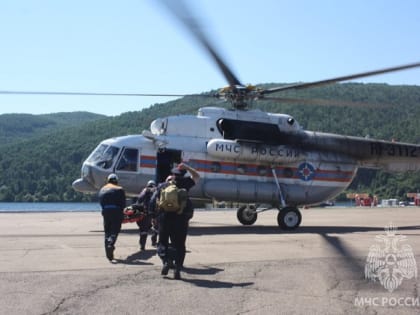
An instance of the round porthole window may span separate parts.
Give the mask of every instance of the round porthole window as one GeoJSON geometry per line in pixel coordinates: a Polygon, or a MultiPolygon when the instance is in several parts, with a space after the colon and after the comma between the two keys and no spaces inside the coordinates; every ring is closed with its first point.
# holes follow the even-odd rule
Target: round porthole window
{"type": "Polygon", "coordinates": [[[211,171],[214,172],[220,172],[221,168],[221,164],[218,162],[213,162],[211,165],[211,171]]]}
{"type": "Polygon", "coordinates": [[[258,166],[257,168],[257,172],[259,176],[266,176],[268,173],[268,168],[265,166],[258,166]]]}
{"type": "Polygon", "coordinates": [[[246,165],[242,164],[239,164],[237,167],[237,172],[240,174],[245,174],[247,170],[246,165]]]}
{"type": "Polygon", "coordinates": [[[285,168],[283,174],[284,172],[284,176],[288,178],[294,177],[293,176],[293,170],[290,168],[285,168]]]}

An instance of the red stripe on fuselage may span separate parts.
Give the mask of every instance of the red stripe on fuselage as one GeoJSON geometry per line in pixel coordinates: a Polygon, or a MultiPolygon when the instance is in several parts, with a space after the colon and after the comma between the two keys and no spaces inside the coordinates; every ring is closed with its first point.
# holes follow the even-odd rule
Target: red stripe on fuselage
{"type": "MultiPolygon", "coordinates": [[[[262,166],[258,164],[250,164],[221,161],[200,160],[192,159],[191,161],[197,171],[205,173],[232,175],[238,175],[262,177],[273,177],[272,171],[268,166],[266,169],[267,171],[265,175],[259,175],[258,170],[262,166]],[[237,168],[240,164],[246,167],[245,173],[238,172],[237,168]],[[220,171],[215,172],[211,168],[218,164],[220,167],[220,171]]],[[[313,181],[319,181],[350,182],[353,178],[354,171],[337,171],[316,169],[313,181]]],[[[301,179],[297,174],[299,168],[293,167],[288,168],[286,167],[275,167],[276,173],[279,178],[294,179],[301,179]],[[289,169],[292,171],[293,175],[289,177],[283,175],[285,169],[289,169]]],[[[156,168],[156,156],[142,155],[141,157],[140,166],[144,168],[156,168]]]]}

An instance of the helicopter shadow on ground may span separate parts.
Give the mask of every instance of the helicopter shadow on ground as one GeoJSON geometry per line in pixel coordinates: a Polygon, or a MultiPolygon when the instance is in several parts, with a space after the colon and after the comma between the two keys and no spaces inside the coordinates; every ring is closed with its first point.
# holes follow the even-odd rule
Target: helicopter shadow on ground
{"type": "MultiPolygon", "coordinates": [[[[384,227],[354,226],[302,226],[294,230],[283,230],[276,226],[257,226],[259,225],[251,226],[229,225],[214,225],[212,226],[189,226],[189,235],[193,236],[210,235],[214,235],[253,234],[317,234],[321,235],[332,234],[342,234],[362,232],[384,232],[384,227]]],[[[420,233],[420,225],[413,226],[403,226],[399,227],[399,231],[404,230],[418,230],[420,233]]]]}
{"type": "MultiPolygon", "coordinates": [[[[193,236],[218,235],[238,235],[253,234],[257,235],[278,234],[288,235],[293,234],[319,234],[329,246],[340,256],[347,269],[353,274],[355,279],[363,279],[363,272],[366,257],[359,257],[355,256],[352,249],[345,241],[345,235],[350,233],[371,232],[384,233],[384,227],[358,226],[302,226],[295,230],[286,231],[281,229],[277,226],[257,226],[225,225],[224,224],[209,226],[190,226],[188,235],[193,236]]],[[[212,288],[231,288],[237,286],[245,286],[252,285],[252,283],[239,284],[201,279],[183,279],[184,281],[189,282],[197,286],[212,288]]],[[[145,258],[146,253],[139,252],[130,256],[125,260],[120,263],[133,264],[147,264],[140,260],[145,258]]],[[[420,225],[414,225],[412,226],[400,226],[398,231],[420,231],[420,225]]],[[[206,274],[206,272],[214,272],[211,268],[207,271],[194,268],[189,270],[191,274],[206,274]]],[[[139,229],[125,229],[120,232],[130,234],[137,234],[139,229]]],[[[93,232],[104,232],[102,231],[90,231],[93,232]]],[[[186,273],[189,273],[187,268],[186,273]]]]}
{"type": "MultiPolygon", "coordinates": [[[[342,234],[362,232],[383,232],[385,228],[381,227],[357,226],[301,226],[295,230],[283,230],[276,226],[262,226],[254,225],[250,226],[236,225],[221,225],[203,226],[196,226],[190,225],[188,234],[191,236],[214,235],[257,234],[321,234],[342,234]]],[[[418,230],[420,234],[420,225],[416,225],[412,226],[402,226],[398,227],[398,231],[405,230],[418,230]]],[[[119,232],[123,234],[138,234],[139,232],[137,228],[125,228],[119,232]]],[[[91,230],[90,233],[103,233],[103,230],[91,230]]]]}
{"type": "MultiPolygon", "coordinates": [[[[281,234],[285,235],[296,234],[316,234],[320,235],[329,247],[341,257],[340,261],[344,264],[347,270],[352,274],[354,279],[363,279],[364,273],[365,261],[366,257],[359,257],[355,255],[352,248],[345,242],[345,235],[350,233],[367,232],[375,232],[379,233],[384,232],[384,227],[354,226],[302,226],[295,230],[288,231],[282,230],[277,226],[246,226],[220,225],[218,226],[190,227],[189,231],[189,235],[193,236],[225,234],[225,235],[234,234],[281,234]]],[[[420,231],[420,225],[402,226],[398,230],[411,230],[420,231]]]]}

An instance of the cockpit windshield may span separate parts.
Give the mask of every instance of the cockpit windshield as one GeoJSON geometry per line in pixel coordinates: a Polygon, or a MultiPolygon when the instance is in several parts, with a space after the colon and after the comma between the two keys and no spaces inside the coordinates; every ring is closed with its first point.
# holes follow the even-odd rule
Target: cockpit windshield
{"type": "Polygon", "coordinates": [[[100,144],[92,153],[87,160],[87,162],[88,162],[104,169],[108,169],[113,165],[119,150],[119,148],[114,146],[110,146],[105,144],[100,144]]]}

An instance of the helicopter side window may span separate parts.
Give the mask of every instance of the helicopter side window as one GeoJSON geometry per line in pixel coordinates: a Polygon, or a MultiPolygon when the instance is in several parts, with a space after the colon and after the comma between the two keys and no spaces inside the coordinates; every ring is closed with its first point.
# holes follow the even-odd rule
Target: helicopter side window
{"type": "Polygon", "coordinates": [[[221,164],[218,162],[212,162],[211,167],[211,171],[217,173],[221,171],[221,164]]]}
{"type": "Polygon", "coordinates": [[[247,166],[244,164],[239,164],[237,167],[237,172],[240,174],[245,174],[247,171],[247,166]]]}
{"type": "Polygon", "coordinates": [[[119,151],[119,147],[109,146],[104,144],[100,144],[95,150],[88,159],[88,163],[89,162],[95,165],[104,169],[109,169],[114,163],[115,158],[117,155],[119,151]]]}
{"type": "Polygon", "coordinates": [[[267,166],[261,165],[260,164],[257,168],[257,172],[259,176],[267,176],[269,174],[269,170],[267,166]]]}
{"type": "Polygon", "coordinates": [[[137,171],[138,159],[138,150],[136,149],[125,148],[123,152],[119,161],[116,169],[120,171],[129,171],[133,172],[137,171]]]}

